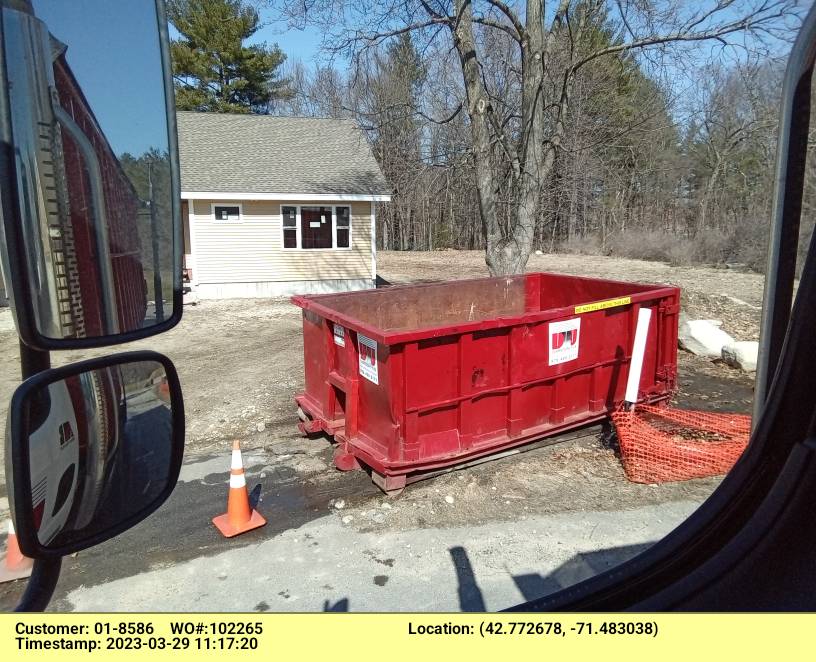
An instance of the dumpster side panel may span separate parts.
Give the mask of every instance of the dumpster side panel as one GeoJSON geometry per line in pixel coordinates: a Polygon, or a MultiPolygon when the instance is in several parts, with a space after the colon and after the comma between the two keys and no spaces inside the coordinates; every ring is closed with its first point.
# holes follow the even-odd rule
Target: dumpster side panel
{"type": "Polygon", "coordinates": [[[406,364],[405,381],[406,407],[408,411],[431,404],[444,402],[456,397],[459,389],[459,345],[461,337],[450,336],[439,338],[434,338],[406,344],[405,348],[406,364]]]}
{"type": "Polygon", "coordinates": [[[585,303],[600,300],[621,297],[654,289],[653,286],[614,281],[609,281],[557,274],[537,274],[540,278],[540,299],[539,310],[544,310],[585,303]]]}
{"type": "Polygon", "coordinates": [[[449,336],[406,343],[404,347],[404,429],[405,461],[418,461],[430,454],[441,456],[458,453],[461,449],[459,434],[459,408],[457,399],[460,389],[459,359],[461,336],[449,336]]]}
{"type": "Polygon", "coordinates": [[[389,459],[394,457],[396,427],[391,405],[392,391],[392,365],[399,359],[392,359],[391,352],[387,346],[376,343],[376,356],[372,357],[369,346],[359,340],[360,334],[354,334],[358,364],[351,369],[359,372],[359,384],[357,401],[348,405],[357,407],[358,429],[356,435],[350,435],[350,439],[362,445],[366,451],[378,458],[389,459]],[[360,368],[360,353],[362,347],[364,361],[366,355],[376,364],[376,384],[373,371],[367,378],[360,368]]]}
{"type": "Polygon", "coordinates": [[[325,337],[325,320],[311,311],[303,310],[304,373],[305,394],[314,401],[314,405],[320,409],[317,413],[323,416],[329,416],[327,397],[327,386],[326,382],[329,369],[329,349],[326,344],[325,337]]]}
{"type": "Polygon", "coordinates": [[[468,448],[507,429],[508,407],[508,395],[507,388],[510,378],[510,352],[509,341],[511,334],[511,326],[482,332],[462,335],[461,348],[462,395],[466,397],[462,402],[462,428],[461,433],[468,448]]]}

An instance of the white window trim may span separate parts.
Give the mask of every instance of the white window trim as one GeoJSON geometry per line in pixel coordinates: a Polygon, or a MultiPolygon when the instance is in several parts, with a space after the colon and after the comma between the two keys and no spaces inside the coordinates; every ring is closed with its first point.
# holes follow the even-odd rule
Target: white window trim
{"type": "Polygon", "coordinates": [[[194,200],[187,201],[188,220],[188,224],[190,247],[192,262],[192,274],[191,285],[194,289],[198,284],[198,250],[196,236],[196,213],[194,200]]]}
{"type": "Polygon", "coordinates": [[[353,248],[353,207],[349,204],[341,204],[333,205],[309,203],[305,204],[292,204],[284,203],[279,206],[281,250],[289,252],[304,252],[308,253],[315,252],[351,251],[353,248]],[[316,248],[306,249],[302,248],[302,234],[301,207],[331,207],[332,211],[332,247],[328,248],[316,248]],[[284,246],[284,240],[283,207],[296,207],[296,247],[292,248],[288,248],[284,246]],[[349,223],[348,227],[349,235],[349,247],[337,247],[337,207],[345,207],[349,209],[349,223]]]}
{"type": "Polygon", "coordinates": [[[370,207],[371,249],[371,266],[372,280],[376,281],[377,273],[376,261],[377,259],[377,250],[376,245],[377,241],[376,236],[376,221],[375,202],[371,200],[370,207]]]}
{"type": "Polygon", "coordinates": [[[230,201],[211,202],[210,216],[213,223],[226,224],[234,224],[243,223],[244,219],[243,214],[242,203],[230,201]],[[238,207],[239,213],[237,221],[217,219],[215,215],[215,208],[216,206],[238,207]]]}

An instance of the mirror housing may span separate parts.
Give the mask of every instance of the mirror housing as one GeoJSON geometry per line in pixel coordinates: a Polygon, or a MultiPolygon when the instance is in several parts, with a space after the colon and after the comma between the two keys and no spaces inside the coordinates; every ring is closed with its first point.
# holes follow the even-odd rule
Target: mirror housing
{"type": "Polygon", "coordinates": [[[181,468],[184,443],[184,410],[180,384],[173,364],[167,357],[152,351],[132,351],[89,360],[38,373],[21,384],[12,397],[7,420],[6,441],[6,474],[10,504],[21,552],[34,559],[54,559],[98,544],[134,526],[157,509],[173,491],[181,468]]]}
{"type": "Polygon", "coordinates": [[[43,351],[107,346],[148,337],[170,329],[180,320],[182,309],[182,237],[178,156],[174,101],[164,0],[141,0],[123,6],[122,13],[103,0],[84,4],[82,10],[55,0],[1,0],[0,13],[0,260],[15,324],[22,341],[31,348],[43,351]],[[132,35],[130,50],[119,51],[118,62],[106,55],[103,35],[135,29],[134,16],[140,31],[132,35]]]}

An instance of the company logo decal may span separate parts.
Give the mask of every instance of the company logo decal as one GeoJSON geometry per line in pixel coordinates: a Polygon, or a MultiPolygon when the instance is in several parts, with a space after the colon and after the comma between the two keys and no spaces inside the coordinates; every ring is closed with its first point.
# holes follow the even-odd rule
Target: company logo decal
{"type": "Polygon", "coordinates": [[[579,354],[580,328],[580,318],[550,323],[549,328],[549,366],[556,365],[577,359],[579,354]]]}

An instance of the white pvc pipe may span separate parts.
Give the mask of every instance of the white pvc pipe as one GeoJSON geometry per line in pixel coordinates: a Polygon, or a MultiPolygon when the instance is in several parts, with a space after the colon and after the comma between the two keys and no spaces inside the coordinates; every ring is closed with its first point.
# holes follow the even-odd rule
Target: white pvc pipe
{"type": "Polygon", "coordinates": [[[625,402],[632,404],[637,403],[641,375],[652,309],[642,307],[639,311],[635,336],[625,396],[625,402]]]}

